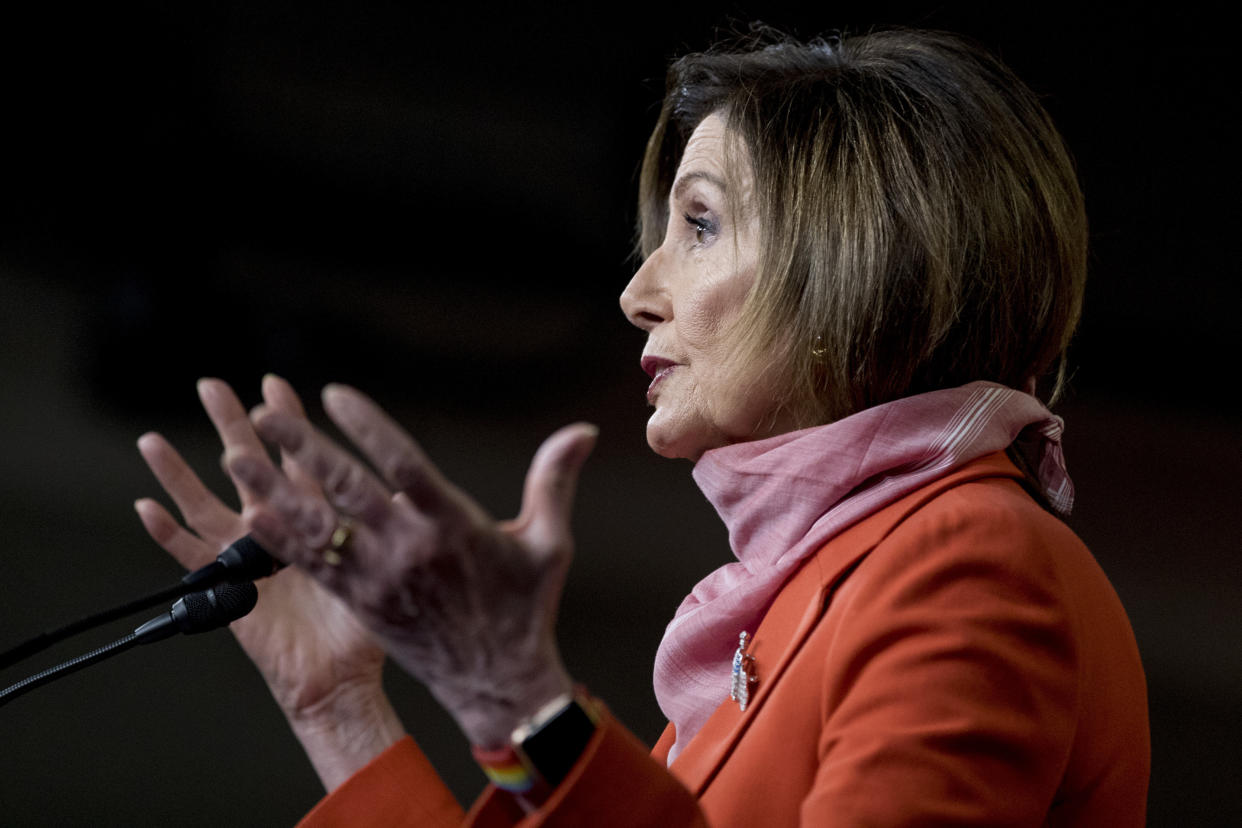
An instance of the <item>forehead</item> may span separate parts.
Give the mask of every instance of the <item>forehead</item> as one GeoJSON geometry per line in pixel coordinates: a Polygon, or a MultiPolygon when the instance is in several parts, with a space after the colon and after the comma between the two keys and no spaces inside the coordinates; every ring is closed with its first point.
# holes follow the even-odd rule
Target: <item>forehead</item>
{"type": "Polygon", "coordinates": [[[687,141],[669,196],[674,201],[692,189],[699,190],[696,185],[713,186],[723,194],[735,209],[746,212],[750,201],[753,179],[750,163],[743,142],[738,135],[727,127],[725,119],[717,114],[711,114],[700,123],[687,141]]]}
{"type": "Polygon", "coordinates": [[[695,128],[688,141],[678,168],[678,178],[686,173],[701,168],[722,176],[725,170],[725,150],[726,128],[723,118],[716,114],[711,114],[695,128]]]}

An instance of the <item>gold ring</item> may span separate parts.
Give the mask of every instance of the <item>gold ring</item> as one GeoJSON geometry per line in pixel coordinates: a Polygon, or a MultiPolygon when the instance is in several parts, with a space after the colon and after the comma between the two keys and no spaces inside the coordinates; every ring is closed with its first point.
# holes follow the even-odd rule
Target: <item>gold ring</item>
{"type": "Polygon", "coordinates": [[[341,518],[332,534],[327,547],[323,549],[321,554],[324,562],[330,566],[337,567],[343,562],[343,552],[348,552],[347,547],[352,537],[353,523],[349,518],[341,518]]]}

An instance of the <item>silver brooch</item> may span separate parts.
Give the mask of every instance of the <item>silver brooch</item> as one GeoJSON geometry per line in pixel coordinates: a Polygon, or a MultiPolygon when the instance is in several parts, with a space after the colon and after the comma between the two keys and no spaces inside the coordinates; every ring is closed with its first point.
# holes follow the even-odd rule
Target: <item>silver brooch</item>
{"type": "Polygon", "coordinates": [[[733,657],[730,695],[730,699],[737,702],[741,711],[745,711],[749,701],[749,694],[750,686],[758,682],[755,672],[755,658],[746,652],[749,645],[749,634],[744,631],[739,634],[739,645],[733,657]]]}

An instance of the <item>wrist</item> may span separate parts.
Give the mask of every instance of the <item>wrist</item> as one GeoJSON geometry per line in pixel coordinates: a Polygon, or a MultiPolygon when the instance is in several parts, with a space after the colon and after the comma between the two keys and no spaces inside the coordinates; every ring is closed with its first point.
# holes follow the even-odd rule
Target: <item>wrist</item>
{"type": "Polygon", "coordinates": [[[566,671],[558,664],[552,668],[531,672],[520,680],[514,678],[504,681],[488,680],[485,685],[456,689],[448,700],[441,698],[441,702],[448,709],[471,744],[486,748],[493,748],[508,745],[513,732],[520,724],[534,716],[551,702],[574,691],[574,685],[566,671]]]}
{"type": "Polygon", "coordinates": [[[381,688],[344,685],[313,706],[285,715],[294,733],[301,744],[326,790],[330,792],[404,736],[404,727],[381,688]]]}

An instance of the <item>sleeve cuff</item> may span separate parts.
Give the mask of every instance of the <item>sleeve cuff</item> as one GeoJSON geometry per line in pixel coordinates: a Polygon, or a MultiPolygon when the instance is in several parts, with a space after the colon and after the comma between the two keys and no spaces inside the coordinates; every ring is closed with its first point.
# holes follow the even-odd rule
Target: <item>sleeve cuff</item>
{"type": "Polygon", "coordinates": [[[461,825],[462,809],[412,738],[407,735],[392,745],[321,800],[298,824],[298,828],[331,828],[335,826],[382,825],[398,828],[421,826],[452,826],[461,825]]]}
{"type": "Polygon", "coordinates": [[[649,754],[648,749],[597,702],[601,715],[598,729],[581,756],[564,780],[538,810],[524,816],[511,795],[490,785],[467,815],[465,824],[477,828],[514,825],[529,826],[573,826],[590,825],[598,827],[646,825],[677,826],[705,826],[696,801],[689,791],[649,754]]]}

